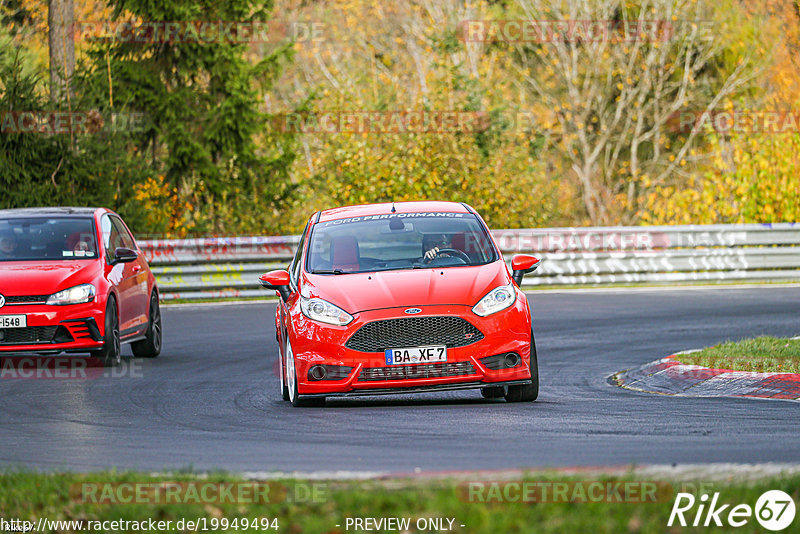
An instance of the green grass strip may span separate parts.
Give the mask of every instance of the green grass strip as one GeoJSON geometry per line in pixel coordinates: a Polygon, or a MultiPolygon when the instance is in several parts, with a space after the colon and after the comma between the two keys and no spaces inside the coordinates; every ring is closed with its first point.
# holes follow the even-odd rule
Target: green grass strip
{"type": "Polygon", "coordinates": [[[768,337],[758,337],[758,338],[739,341],[730,341],[692,353],[678,356],[679,360],[685,364],[694,365],[717,369],[726,369],[738,371],[763,372],[800,373],[800,339],[792,339],[768,337]]]}
{"type": "MultiPolygon", "coordinates": [[[[644,499],[635,490],[633,499],[617,499],[626,493],[603,492],[599,503],[589,499],[589,484],[643,483],[632,478],[592,474],[565,477],[557,473],[529,474],[509,482],[519,485],[524,482],[550,488],[549,498],[543,498],[541,491],[532,493],[533,499],[526,502],[504,482],[483,482],[478,492],[470,493],[468,482],[447,480],[403,479],[361,481],[270,481],[270,502],[196,503],[151,502],[152,496],[130,502],[90,502],[104,493],[118,497],[123,484],[152,484],[180,482],[227,483],[243,480],[223,473],[200,477],[190,474],[151,475],[109,472],[89,474],[44,474],[22,471],[0,474],[0,517],[36,522],[41,516],[51,520],[111,521],[120,520],[140,521],[150,519],[173,522],[173,532],[177,521],[204,518],[209,528],[215,518],[218,526],[222,519],[277,520],[278,531],[298,534],[364,532],[345,528],[347,518],[406,518],[415,526],[418,518],[453,518],[453,531],[473,534],[590,532],[595,533],[640,533],[683,532],[680,528],[668,528],[667,523],[677,492],[684,491],[697,496],[719,492],[719,503],[744,504],[754,507],[759,496],[767,490],[781,489],[800,503],[800,475],[753,481],[699,482],[658,482],[657,499],[644,499]],[[556,498],[552,491],[557,483],[566,483],[566,498],[556,498]],[[86,484],[100,484],[90,487],[88,500],[86,484]]],[[[706,528],[702,532],[761,532],[754,516],[746,528],[706,528]]],[[[227,528],[228,532],[277,532],[241,527],[227,528]]],[[[687,520],[694,521],[695,506],[687,520]]],[[[105,532],[124,531],[107,527],[105,532]]],[[[408,532],[421,532],[414,526],[408,532]]],[[[386,529],[372,532],[392,532],[386,529]]]]}

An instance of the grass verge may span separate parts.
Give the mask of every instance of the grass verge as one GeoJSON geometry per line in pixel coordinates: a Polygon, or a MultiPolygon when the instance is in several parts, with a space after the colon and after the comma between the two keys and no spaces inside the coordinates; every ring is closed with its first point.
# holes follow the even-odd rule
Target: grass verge
{"type": "MultiPolygon", "coordinates": [[[[52,521],[84,521],[82,528],[96,526],[86,521],[171,521],[170,531],[192,531],[186,521],[204,521],[208,530],[224,531],[277,532],[263,529],[264,521],[279,526],[278,532],[305,533],[339,533],[364,531],[346,527],[348,518],[408,518],[412,526],[406,532],[435,531],[416,527],[419,518],[452,518],[453,532],[476,533],[536,532],[541,534],[570,532],[647,533],[680,531],[666,526],[677,492],[687,492],[697,496],[719,492],[719,503],[754,507],[759,496],[766,491],[780,488],[800,504],[800,475],[746,482],[705,483],[699,482],[655,482],[659,488],[652,499],[642,497],[645,493],[634,490],[632,499],[625,499],[625,488],[614,483],[634,482],[641,489],[647,483],[629,477],[591,476],[587,479],[555,474],[528,475],[510,483],[536,483],[541,490],[533,492],[535,502],[519,502],[521,492],[506,490],[503,482],[481,482],[482,486],[469,486],[470,482],[441,480],[399,479],[353,482],[340,482],[284,480],[269,482],[268,502],[214,502],[197,502],[189,495],[202,495],[203,484],[245,482],[238,478],[221,473],[200,477],[191,474],[149,475],[133,473],[45,474],[20,471],[0,473],[0,514],[5,520],[20,519],[36,523],[42,517],[52,521]],[[187,502],[157,502],[151,487],[162,487],[161,500],[166,499],[166,487],[176,482],[182,483],[182,492],[172,495],[187,502]],[[599,502],[591,502],[589,484],[601,482],[605,489],[599,502]],[[566,484],[563,498],[556,498],[555,484],[566,484]],[[104,495],[109,502],[92,502],[104,495]],[[229,528],[221,528],[223,519],[228,520],[229,528]],[[242,518],[248,518],[247,528],[242,528],[242,518]],[[130,498],[135,502],[120,502],[120,498],[130,498]],[[194,483],[196,493],[187,490],[194,483]],[[229,526],[238,518],[237,528],[229,526]],[[184,519],[182,530],[177,524],[184,519]],[[152,490],[138,493],[144,487],[152,490]]],[[[703,532],[759,531],[756,517],[751,517],[745,529],[707,528],[703,532]]],[[[116,532],[153,530],[106,524],[92,531],[116,532]]],[[[50,524],[49,532],[79,532],[77,525],[57,527],[50,524]]],[[[687,513],[687,521],[693,521],[697,505],[687,513]]],[[[377,529],[373,532],[395,532],[399,530],[377,529]]],[[[201,522],[196,530],[203,531],[201,522]]]]}
{"type": "Polygon", "coordinates": [[[792,339],[768,337],[758,337],[758,338],[739,341],[734,342],[730,341],[692,353],[677,356],[682,363],[717,369],[724,369],[753,372],[771,372],[800,373],[800,339],[792,339]]]}

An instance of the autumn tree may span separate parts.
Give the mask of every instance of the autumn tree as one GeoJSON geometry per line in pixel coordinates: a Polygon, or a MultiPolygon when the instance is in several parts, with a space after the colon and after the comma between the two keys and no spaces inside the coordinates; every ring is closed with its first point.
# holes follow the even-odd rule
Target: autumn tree
{"type": "Polygon", "coordinates": [[[416,1],[389,3],[355,0],[346,2],[312,4],[284,1],[281,9],[292,17],[326,21],[322,40],[297,43],[296,61],[288,70],[270,103],[274,109],[300,99],[309,99],[312,113],[360,111],[386,113],[451,111],[483,117],[478,129],[436,129],[424,133],[393,131],[338,132],[310,131],[300,136],[304,149],[293,170],[305,193],[294,224],[310,209],[346,204],[393,200],[448,199],[465,201],[477,207],[493,226],[512,227],[571,223],[575,207],[570,184],[553,179],[563,171],[543,151],[539,133],[515,128],[515,97],[510,83],[511,59],[505,51],[476,42],[465,43],[458,35],[462,21],[489,17],[491,8],[486,2],[466,3],[459,0],[416,1]]]}
{"type": "Polygon", "coordinates": [[[716,224],[794,222],[800,221],[800,135],[795,131],[776,134],[757,134],[742,132],[726,135],[706,130],[713,153],[710,166],[700,174],[694,175],[682,187],[666,186],[648,195],[642,221],[649,224],[716,224]]]}
{"type": "MultiPolygon", "coordinates": [[[[148,127],[136,134],[133,150],[149,163],[153,174],[163,176],[170,188],[176,188],[189,204],[186,214],[187,224],[193,224],[197,231],[267,233],[282,202],[291,192],[288,170],[294,158],[293,137],[269,129],[270,120],[261,110],[262,95],[269,91],[292,53],[286,45],[280,45],[257,61],[253,61],[249,39],[220,31],[215,39],[184,38],[166,39],[155,37],[140,43],[133,39],[98,39],[90,54],[95,68],[91,87],[92,105],[104,110],[127,109],[146,115],[148,127]]],[[[187,31],[201,23],[215,24],[220,23],[266,24],[271,18],[271,0],[185,0],[170,2],[152,2],[148,0],[113,0],[115,22],[130,22],[134,27],[141,22],[184,22],[187,31]]]]}
{"type": "Polygon", "coordinates": [[[592,224],[635,223],[643,201],[656,188],[687,178],[696,158],[696,131],[676,132],[669,124],[681,110],[713,112],[728,98],[745,94],[756,74],[754,37],[741,42],[730,42],[746,33],[737,12],[721,13],[713,3],[693,0],[606,0],[559,2],[539,0],[518,0],[521,18],[541,25],[563,24],[556,34],[515,44],[519,73],[532,108],[545,109],[543,126],[552,131],[556,141],[551,145],[570,166],[580,186],[583,207],[592,224]],[[598,23],[600,34],[595,26],[583,28],[584,22],[598,23]],[[727,55],[736,57],[732,65],[725,64],[727,55]]]}
{"type": "Polygon", "coordinates": [[[645,224],[684,224],[797,222],[800,218],[800,140],[796,110],[800,100],[800,6],[795,0],[764,0],[744,3],[746,20],[761,20],[759,27],[763,42],[772,45],[772,56],[758,82],[763,91],[746,99],[726,102],[722,114],[732,114],[735,110],[753,118],[771,116],[775,119],[773,127],[765,127],[766,121],[745,122],[742,128],[729,127],[721,129],[712,127],[712,121],[705,121],[698,133],[706,156],[707,165],[697,168],[683,183],[667,184],[652,191],[647,197],[640,218],[645,224]]]}
{"type": "Polygon", "coordinates": [[[141,169],[137,160],[129,158],[127,150],[129,139],[125,133],[106,128],[95,131],[72,131],[53,128],[55,124],[41,119],[52,115],[53,103],[49,100],[45,69],[38,70],[31,53],[23,48],[6,46],[12,39],[0,33],[0,149],[0,208],[13,208],[48,205],[104,205],[116,207],[117,199],[113,184],[141,178],[141,169]]]}

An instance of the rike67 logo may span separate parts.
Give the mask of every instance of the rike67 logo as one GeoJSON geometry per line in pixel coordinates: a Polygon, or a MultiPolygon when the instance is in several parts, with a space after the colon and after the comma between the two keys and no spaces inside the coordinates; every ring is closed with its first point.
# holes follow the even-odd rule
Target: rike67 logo
{"type": "Polygon", "coordinates": [[[708,494],[702,494],[698,501],[693,494],[685,493],[678,493],[668,520],[667,526],[671,527],[676,523],[681,526],[704,527],[715,526],[719,527],[728,526],[736,528],[747,525],[753,517],[764,528],[771,531],[781,531],[789,527],[794,522],[796,511],[795,503],[791,496],[781,490],[770,490],[761,495],[757,501],[754,508],[747,504],[732,505],[720,502],[720,493],[716,492],[710,498],[708,494]]]}

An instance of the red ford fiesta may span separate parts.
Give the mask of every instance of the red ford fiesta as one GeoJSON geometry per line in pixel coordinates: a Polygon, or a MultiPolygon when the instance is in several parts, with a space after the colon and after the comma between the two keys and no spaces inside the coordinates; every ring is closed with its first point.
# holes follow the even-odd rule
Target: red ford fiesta
{"type": "Polygon", "coordinates": [[[277,291],[281,297],[275,318],[280,359],[281,394],[294,405],[319,404],[327,397],[419,392],[478,388],[486,398],[504,397],[508,401],[534,401],[538,395],[537,357],[528,302],[519,285],[524,275],[538,268],[539,260],[530,256],[516,255],[509,270],[483,219],[466,204],[446,202],[407,202],[338,208],[316,213],[310,218],[288,271],[273,271],[260,276],[261,285],[277,291]]]}

